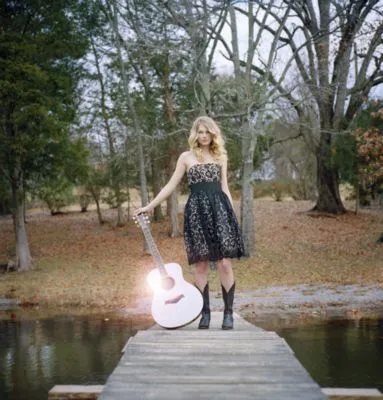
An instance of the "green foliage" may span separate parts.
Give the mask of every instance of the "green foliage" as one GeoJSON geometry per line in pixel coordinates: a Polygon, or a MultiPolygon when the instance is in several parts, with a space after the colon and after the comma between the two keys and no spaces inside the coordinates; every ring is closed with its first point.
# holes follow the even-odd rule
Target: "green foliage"
{"type": "Polygon", "coordinates": [[[282,201],[285,196],[291,194],[291,188],[292,182],[288,181],[278,180],[270,180],[268,181],[256,181],[253,186],[254,186],[254,198],[271,197],[275,199],[275,201],[282,201]]]}
{"type": "Polygon", "coordinates": [[[360,117],[360,123],[364,126],[355,129],[354,134],[357,149],[358,171],[361,181],[366,185],[372,188],[377,186],[383,182],[383,101],[372,101],[366,108],[360,117]]]}
{"type": "Polygon", "coordinates": [[[110,157],[105,164],[103,170],[93,170],[90,179],[88,188],[93,190],[93,196],[97,193],[101,194],[102,188],[110,187],[112,190],[108,191],[102,196],[102,200],[108,204],[111,208],[115,208],[126,201],[128,197],[126,191],[121,188],[126,187],[129,182],[129,177],[126,166],[127,160],[123,155],[115,155],[114,157],[110,157]]]}
{"type": "Polygon", "coordinates": [[[228,154],[229,160],[228,166],[229,172],[233,174],[235,172],[240,170],[241,166],[242,159],[241,150],[241,141],[240,137],[236,136],[235,136],[229,132],[226,135],[226,149],[228,154]]]}
{"type": "Polygon", "coordinates": [[[59,212],[61,208],[69,205],[74,201],[73,190],[74,187],[70,181],[66,177],[62,176],[57,176],[53,181],[47,180],[39,187],[38,194],[39,198],[45,202],[53,215],[59,212]]]}
{"type": "Polygon", "coordinates": [[[90,194],[86,193],[83,193],[79,195],[79,201],[81,209],[81,212],[86,212],[91,201],[92,197],[90,194]]]}
{"type": "Polygon", "coordinates": [[[261,167],[265,160],[265,156],[269,153],[270,147],[272,146],[274,138],[270,136],[265,135],[257,136],[257,140],[254,152],[253,165],[254,163],[254,170],[259,169],[257,168],[261,167]]]}
{"type": "Polygon", "coordinates": [[[81,73],[81,67],[77,60],[84,55],[87,43],[82,32],[78,2],[72,0],[66,1],[44,2],[33,0],[23,1],[3,1],[0,6],[0,112],[1,123],[0,134],[0,164],[9,180],[14,183],[21,179],[28,185],[35,188],[45,181],[53,182],[56,175],[65,176],[70,180],[74,180],[78,173],[82,173],[85,163],[78,163],[86,157],[84,142],[71,138],[69,128],[76,115],[76,85],[81,73]]]}
{"type": "Polygon", "coordinates": [[[264,181],[256,181],[253,186],[254,186],[254,198],[268,197],[272,197],[276,201],[282,201],[286,197],[290,197],[296,200],[307,200],[307,189],[303,180],[275,179],[274,180],[264,181]]]}
{"type": "Polygon", "coordinates": [[[92,193],[92,196],[98,199],[100,198],[101,192],[108,184],[108,177],[103,164],[100,163],[93,166],[89,167],[86,179],[82,182],[86,192],[92,193]]]}
{"type": "Polygon", "coordinates": [[[344,132],[346,133],[341,133],[335,136],[333,142],[333,153],[332,161],[334,166],[338,169],[341,183],[345,183],[348,182],[354,186],[358,183],[357,164],[357,154],[356,143],[354,137],[348,132],[344,132]]]}
{"type": "Polygon", "coordinates": [[[1,173],[0,175],[0,215],[4,215],[12,213],[11,212],[11,191],[10,191],[8,183],[5,178],[1,173]]]}
{"type": "Polygon", "coordinates": [[[376,112],[383,108],[383,99],[378,100],[371,100],[364,104],[364,106],[356,116],[354,119],[352,126],[352,129],[362,128],[363,129],[375,128],[379,129],[383,136],[383,118],[375,118],[370,114],[376,112]]]}
{"type": "Polygon", "coordinates": [[[375,118],[370,114],[383,108],[383,100],[371,100],[364,105],[364,106],[356,115],[351,125],[352,132],[346,132],[337,134],[334,138],[332,152],[332,163],[339,171],[341,182],[344,183],[348,182],[354,186],[358,185],[359,175],[360,160],[358,157],[357,145],[353,131],[358,129],[367,130],[371,128],[377,128],[383,135],[383,119],[375,118]]]}
{"type": "MultiPolygon", "coordinates": [[[[223,126],[224,133],[226,137],[226,147],[229,157],[229,166],[228,164],[229,171],[233,174],[240,171],[242,163],[242,158],[241,145],[242,147],[240,132],[238,132],[238,127],[234,127],[229,124],[223,126]]],[[[265,158],[268,154],[274,139],[268,135],[262,135],[257,137],[257,141],[254,150],[253,165],[254,163],[254,170],[258,169],[264,162],[265,158]]]]}

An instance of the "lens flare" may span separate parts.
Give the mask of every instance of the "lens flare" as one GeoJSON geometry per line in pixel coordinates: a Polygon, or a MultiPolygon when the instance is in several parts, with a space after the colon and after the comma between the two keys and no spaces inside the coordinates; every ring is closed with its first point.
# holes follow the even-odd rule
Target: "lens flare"
{"type": "Polygon", "coordinates": [[[147,280],[149,285],[153,291],[158,292],[162,290],[163,290],[162,283],[162,279],[160,275],[158,274],[151,274],[147,276],[147,280]]]}

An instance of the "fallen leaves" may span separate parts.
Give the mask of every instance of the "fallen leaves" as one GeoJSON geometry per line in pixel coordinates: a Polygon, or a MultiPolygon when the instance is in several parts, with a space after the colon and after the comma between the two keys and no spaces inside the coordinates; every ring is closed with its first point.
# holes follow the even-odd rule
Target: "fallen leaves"
{"type": "MultiPolygon", "coordinates": [[[[95,212],[83,214],[75,212],[55,217],[41,213],[28,215],[28,230],[32,254],[37,263],[37,268],[30,272],[1,274],[0,285],[0,295],[14,298],[27,304],[38,304],[48,306],[108,307],[112,308],[132,306],[139,297],[150,296],[151,292],[146,283],[146,276],[155,265],[150,255],[144,254],[143,237],[132,221],[122,228],[113,226],[114,210],[108,211],[109,223],[99,226],[95,212]]],[[[383,246],[375,243],[376,239],[382,231],[383,215],[363,212],[357,215],[350,213],[332,218],[320,217],[312,218],[305,213],[314,205],[309,202],[279,202],[257,199],[254,204],[257,255],[252,259],[233,260],[238,291],[268,286],[294,285],[304,283],[329,283],[350,284],[377,283],[383,286],[383,246]]],[[[175,262],[183,266],[184,278],[193,283],[193,267],[187,266],[183,237],[168,238],[168,221],[150,224],[154,239],[165,262],[175,262]]],[[[0,262],[13,252],[12,220],[4,219],[0,228],[0,262]]],[[[211,291],[220,292],[220,285],[216,272],[210,272],[211,291]]]]}

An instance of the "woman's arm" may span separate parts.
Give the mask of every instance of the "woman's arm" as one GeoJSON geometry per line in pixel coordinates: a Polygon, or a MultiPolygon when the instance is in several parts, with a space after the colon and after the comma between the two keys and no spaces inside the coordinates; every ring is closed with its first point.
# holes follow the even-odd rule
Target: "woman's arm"
{"type": "Polygon", "coordinates": [[[177,161],[176,167],[172,176],[168,182],[161,190],[157,195],[149,204],[144,207],[135,210],[134,215],[137,215],[141,213],[150,211],[156,207],[169,196],[175,189],[180,182],[183,177],[186,170],[185,153],[182,153],[179,157],[177,161]]]}
{"type": "Polygon", "coordinates": [[[223,159],[222,167],[221,186],[223,191],[225,192],[229,199],[234,210],[233,202],[228,185],[227,176],[227,163],[228,159],[226,155],[225,155],[223,159]]]}

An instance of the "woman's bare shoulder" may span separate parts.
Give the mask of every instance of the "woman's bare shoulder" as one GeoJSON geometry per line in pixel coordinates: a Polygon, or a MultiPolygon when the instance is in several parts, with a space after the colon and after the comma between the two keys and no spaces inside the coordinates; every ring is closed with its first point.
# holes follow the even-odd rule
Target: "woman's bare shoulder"
{"type": "Polygon", "coordinates": [[[188,161],[193,155],[192,151],[188,150],[189,151],[186,151],[180,154],[179,158],[184,161],[188,161]]]}
{"type": "Polygon", "coordinates": [[[222,166],[227,166],[228,160],[227,154],[221,154],[219,158],[217,159],[217,163],[222,166]]]}
{"type": "Polygon", "coordinates": [[[194,153],[190,150],[186,150],[188,151],[183,151],[185,152],[181,153],[181,156],[186,157],[188,157],[194,153]]]}

